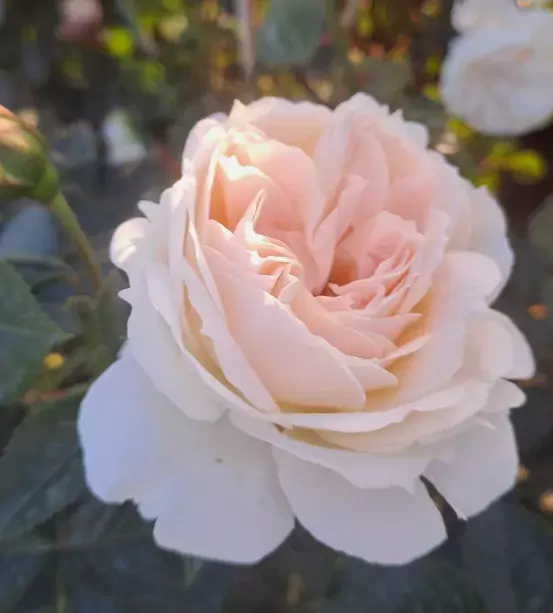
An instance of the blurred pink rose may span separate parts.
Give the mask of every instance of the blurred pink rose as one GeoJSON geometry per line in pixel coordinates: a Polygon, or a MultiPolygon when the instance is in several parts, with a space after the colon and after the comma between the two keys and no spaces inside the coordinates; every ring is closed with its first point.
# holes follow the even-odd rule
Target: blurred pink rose
{"type": "Polygon", "coordinates": [[[63,40],[78,40],[88,35],[99,27],[102,19],[102,8],[99,0],[60,0],[60,23],[57,30],[58,37],[63,40]]]}
{"type": "Polygon", "coordinates": [[[508,318],[489,307],[509,276],[513,259],[501,210],[486,190],[473,188],[437,153],[427,149],[427,129],[393,114],[366,95],[357,95],[333,111],[312,104],[265,98],[246,106],[237,102],[229,115],[202,120],[192,131],[185,146],[182,179],[164,193],[159,204],[141,203],[145,217],[124,223],[113,238],[112,259],[129,275],[130,287],[123,296],[132,305],[127,345],[120,358],[94,384],[83,402],[80,426],[88,484],[105,501],[135,500],[143,516],[157,520],[154,533],[159,545],[199,557],[251,563],[265,556],[287,538],[296,517],[316,538],[337,549],[372,562],[404,563],[431,550],[446,537],[443,521],[420,478],[427,478],[463,517],[477,514],[513,485],[518,461],[508,410],[524,403],[524,394],[507,379],[531,377],[534,363],[524,338],[508,318]]]}

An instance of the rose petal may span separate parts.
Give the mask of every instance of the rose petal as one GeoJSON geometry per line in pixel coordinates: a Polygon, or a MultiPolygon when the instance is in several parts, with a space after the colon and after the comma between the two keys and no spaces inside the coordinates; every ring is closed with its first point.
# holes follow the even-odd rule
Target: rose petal
{"type": "Polygon", "coordinates": [[[212,393],[198,376],[197,369],[192,365],[176,342],[170,328],[152,304],[148,296],[146,284],[143,282],[133,287],[136,298],[128,322],[128,334],[129,344],[137,361],[152,380],[156,388],[191,418],[202,420],[216,420],[222,413],[224,409],[214,403],[212,393]],[[190,402],[191,398],[201,399],[197,402],[190,402]]]}
{"type": "Polygon", "coordinates": [[[366,453],[393,453],[402,452],[419,442],[423,444],[433,443],[448,435],[449,431],[461,424],[478,412],[483,409],[489,396],[491,385],[476,380],[466,382],[465,394],[460,401],[444,410],[430,411],[413,410],[402,420],[381,429],[365,433],[358,433],[346,434],[331,432],[321,432],[321,436],[327,441],[336,445],[366,453]]]}
{"type": "Polygon", "coordinates": [[[500,280],[499,272],[494,262],[488,258],[474,252],[465,252],[447,252],[441,265],[435,274],[429,301],[428,312],[422,320],[425,326],[421,333],[430,333],[430,340],[417,352],[416,359],[405,365],[401,374],[401,387],[398,394],[402,401],[411,401],[445,385],[463,364],[464,358],[463,350],[469,314],[485,308],[485,297],[496,287],[500,280]]]}
{"type": "Polygon", "coordinates": [[[399,488],[378,490],[362,489],[354,486],[341,476],[323,467],[301,460],[287,453],[275,451],[280,483],[299,521],[315,538],[336,549],[371,562],[385,564],[404,564],[430,551],[446,538],[445,528],[441,517],[422,484],[417,482],[412,493],[399,488]]]}
{"type": "Polygon", "coordinates": [[[455,456],[451,462],[434,461],[426,470],[425,475],[461,516],[469,517],[482,511],[514,485],[518,467],[517,450],[512,427],[508,417],[488,415],[488,419],[492,427],[477,426],[461,434],[452,442],[455,446],[455,456]]]}
{"type": "Polygon", "coordinates": [[[491,310],[490,313],[496,320],[510,335],[513,346],[513,358],[514,362],[510,370],[502,376],[506,378],[513,379],[529,379],[534,376],[536,366],[532,351],[526,339],[509,317],[495,310],[491,310]]]}
{"type": "Polygon", "coordinates": [[[507,226],[505,216],[497,201],[489,193],[486,187],[475,189],[470,185],[471,195],[471,206],[470,210],[472,219],[471,226],[472,230],[468,248],[483,254],[494,260],[498,267],[502,277],[502,281],[495,289],[488,300],[492,303],[502,290],[510,275],[514,259],[514,255],[507,238],[507,226]]]}
{"type": "Polygon", "coordinates": [[[140,246],[151,229],[151,225],[148,220],[141,218],[134,218],[125,222],[118,227],[115,232],[110,243],[110,259],[117,267],[123,270],[130,275],[133,267],[139,267],[142,260],[140,258],[140,246]]]}
{"type": "Polygon", "coordinates": [[[232,414],[230,418],[233,424],[251,436],[258,438],[285,452],[290,453],[298,458],[327,468],[340,474],[355,486],[363,488],[387,488],[391,486],[399,486],[411,491],[415,481],[424,471],[433,455],[420,450],[414,450],[392,456],[365,454],[310,444],[294,438],[273,425],[244,415],[232,414]]]}
{"type": "Polygon", "coordinates": [[[296,103],[280,98],[266,97],[246,105],[236,101],[234,104],[229,117],[229,123],[232,127],[243,128],[251,124],[266,134],[269,138],[276,139],[288,145],[300,147],[308,154],[312,152],[320,135],[332,117],[332,112],[326,107],[305,101],[296,103]]]}
{"type": "Polygon", "coordinates": [[[325,339],[332,345],[344,353],[353,356],[370,359],[383,357],[395,349],[395,345],[385,337],[375,332],[370,332],[364,335],[351,326],[344,324],[331,312],[327,310],[303,287],[298,292],[291,306],[292,311],[300,320],[304,322],[310,331],[315,335],[325,339]]]}
{"type": "MultiPolygon", "coordinates": [[[[79,422],[79,431],[84,452],[85,471],[90,488],[105,501],[116,502],[132,499],[145,506],[148,515],[158,517],[154,531],[155,538],[161,546],[191,555],[233,562],[253,563],[269,553],[285,539],[293,527],[293,515],[279,487],[269,447],[235,429],[224,419],[212,425],[189,420],[155,389],[128,352],[109,368],[92,386],[83,402],[79,422]]],[[[201,400],[190,396],[191,403],[201,400]]]]}
{"type": "Polygon", "coordinates": [[[466,368],[471,370],[475,376],[480,376],[488,380],[493,381],[506,376],[513,368],[515,360],[513,336],[496,317],[496,313],[489,309],[471,317],[468,322],[467,334],[465,345],[465,362],[466,368]]]}
{"type": "Polygon", "coordinates": [[[182,165],[185,172],[187,169],[187,163],[193,159],[197,152],[205,141],[207,135],[213,128],[217,129],[221,129],[226,122],[227,116],[222,113],[218,113],[199,121],[190,132],[187,139],[183,153],[182,165]]]}
{"type": "Polygon", "coordinates": [[[495,384],[491,391],[483,411],[487,413],[500,413],[505,412],[511,409],[521,407],[526,401],[526,397],[523,391],[515,384],[507,380],[500,379],[495,384]]]}
{"type": "Polygon", "coordinates": [[[305,406],[330,406],[350,410],[358,409],[364,404],[365,394],[356,379],[344,363],[343,354],[322,339],[312,335],[304,324],[295,317],[284,304],[256,286],[216,268],[213,272],[224,305],[230,332],[241,348],[250,364],[255,364],[256,371],[263,383],[275,399],[305,406]]]}
{"type": "Polygon", "coordinates": [[[202,322],[202,333],[213,341],[213,348],[222,371],[229,383],[237,388],[254,406],[267,411],[276,411],[278,408],[272,396],[256,371],[252,366],[253,362],[247,358],[243,347],[237,343],[228,326],[223,309],[219,309],[211,299],[211,295],[187,262],[183,261],[181,265],[181,274],[191,303],[202,322]]]}
{"type": "Polygon", "coordinates": [[[384,428],[389,425],[403,421],[407,415],[415,411],[432,411],[449,410],[468,398],[473,394],[473,382],[464,380],[462,382],[454,381],[444,388],[426,396],[409,403],[397,404],[395,394],[389,390],[385,390],[381,393],[371,394],[362,412],[354,413],[338,412],[340,413],[318,412],[298,413],[289,412],[278,414],[272,414],[262,418],[285,427],[309,428],[314,429],[320,432],[326,430],[333,432],[354,433],[370,432],[384,428]]]}

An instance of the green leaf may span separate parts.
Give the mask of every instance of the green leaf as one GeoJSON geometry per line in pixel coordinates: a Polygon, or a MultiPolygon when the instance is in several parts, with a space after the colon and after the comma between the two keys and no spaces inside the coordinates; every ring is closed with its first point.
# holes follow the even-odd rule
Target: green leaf
{"type": "Polygon", "coordinates": [[[134,506],[130,502],[119,506],[107,505],[94,498],[90,498],[73,513],[66,527],[66,544],[69,549],[79,548],[84,549],[103,547],[112,547],[121,542],[140,539],[151,534],[152,530],[152,525],[140,518],[134,506]]]}
{"type": "Polygon", "coordinates": [[[78,612],[96,611],[147,611],[148,606],[158,606],[164,611],[186,611],[219,612],[220,604],[231,574],[230,568],[168,553],[157,548],[152,538],[152,524],[141,519],[135,507],[130,502],[120,506],[106,505],[91,497],[72,514],[66,526],[64,543],[66,551],[62,564],[64,583],[73,608],[78,612]],[[102,600],[94,592],[101,592],[106,601],[102,607],[102,600]],[[92,608],[92,601],[100,608],[92,608]]]}
{"type": "Polygon", "coordinates": [[[110,547],[93,547],[65,554],[62,559],[62,579],[66,592],[69,608],[74,613],[114,613],[118,612],[149,613],[154,609],[165,613],[220,613],[221,604],[234,570],[233,566],[206,563],[190,588],[185,570],[183,557],[158,549],[151,536],[147,536],[115,543],[110,547]]]}
{"type": "Polygon", "coordinates": [[[529,240],[534,249],[538,251],[545,260],[548,265],[553,265],[553,196],[549,196],[540,207],[530,221],[529,230],[529,240]]]}
{"type": "Polygon", "coordinates": [[[76,425],[76,416],[81,397],[77,395],[65,398],[27,417],[15,432],[0,460],[0,539],[14,539],[41,524],[76,500],[85,489],[76,425]]]}
{"type": "Polygon", "coordinates": [[[324,0],[271,0],[265,19],[260,29],[258,37],[258,49],[260,61],[276,66],[291,65],[300,65],[310,60],[319,45],[323,31],[325,12],[324,0]]]}
{"type": "Polygon", "coordinates": [[[8,542],[0,542],[0,613],[8,613],[20,600],[29,586],[48,562],[50,555],[46,542],[34,535],[29,534],[17,540],[8,542]]]}
{"type": "Polygon", "coordinates": [[[343,568],[342,585],[337,597],[328,601],[327,605],[322,607],[321,613],[367,613],[371,612],[386,613],[485,613],[487,610],[479,593],[463,574],[462,570],[452,563],[443,553],[439,551],[402,567],[386,567],[373,565],[351,558],[345,559],[343,568]]]}
{"type": "Polygon", "coordinates": [[[22,253],[18,254],[9,255],[4,259],[11,264],[33,291],[35,291],[50,283],[57,281],[64,280],[74,283],[78,281],[75,271],[61,259],[56,257],[45,255],[38,256],[38,255],[22,253]]]}
{"type": "Polygon", "coordinates": [[[6,261],[0,260],[0,403],[7,404],[16,400],[31,384],[40,371],[42,360],[52,346],[64,340],[66,336],[45,314],[23,280],[6,261]]]}
{"type": "Polygon", "coordinates": [[[484,597],[491,612],[512,613],[551,613],[553,609],[553,545],[550,535],[533,515],[514,501],[502,500],[477,517],[469,521],[462,543],[462,551],[466,569],[484,597]]]}

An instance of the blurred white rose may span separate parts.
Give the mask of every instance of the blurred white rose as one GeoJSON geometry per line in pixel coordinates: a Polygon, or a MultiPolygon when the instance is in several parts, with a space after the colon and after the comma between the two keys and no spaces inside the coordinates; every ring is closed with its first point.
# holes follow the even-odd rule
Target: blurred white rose
{"type": "Polygon", "coordinates": [[[459,32],[465,32],[479,26],[499,26],[507,19],[521,16],[521,11],[517,6],[515,0],[457,0],[454,5],[451,15],[452,26],[459,32]]]}
{"type": "Polygon", "coordinates": [[[459,116],[481,132],[494,135],[518,135],[534,130],[548,123],[553,112],[553,15],[542,11],[523,12],[516,10],[514,15],[505,5],[503,17],[499,17],[500,0],[490,1],[487,11],[480,7],[478,15],[469,12],[470,6],[466,6],[465,21],[461,26],[458,11],[455,26],[463,32],[452,44],[442,68],[441,93],[445,105],[451,113],[459,116]],[[467,23],[472,20],[472,25],[468,28],[467,23]]]}

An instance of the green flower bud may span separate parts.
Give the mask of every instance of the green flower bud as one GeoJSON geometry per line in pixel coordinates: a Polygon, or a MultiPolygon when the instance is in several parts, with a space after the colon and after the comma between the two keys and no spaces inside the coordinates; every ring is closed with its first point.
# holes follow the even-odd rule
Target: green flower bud
{"type": "Polygon", "coordinates": [[[48,161],[45,138],[33,127],[4,107],[0,106],[0,199],[9,200],[24,197],[28,197],[47,203],[58,193],[58,178],[55,170],[48,161]]]}

